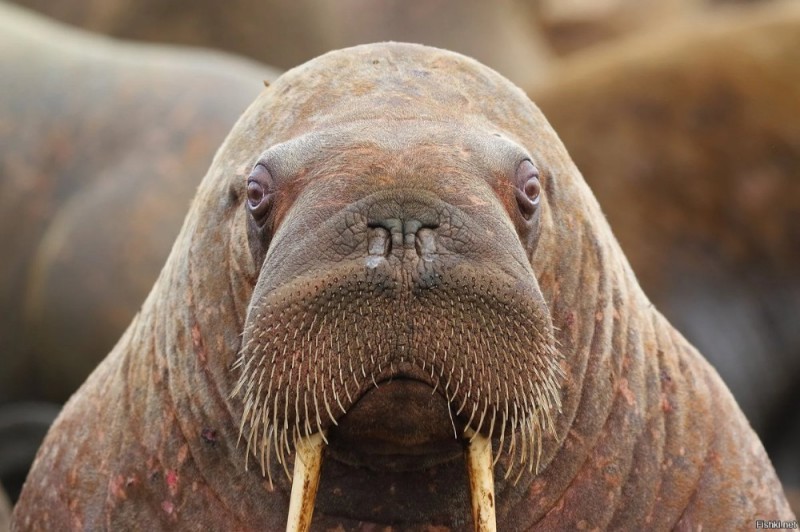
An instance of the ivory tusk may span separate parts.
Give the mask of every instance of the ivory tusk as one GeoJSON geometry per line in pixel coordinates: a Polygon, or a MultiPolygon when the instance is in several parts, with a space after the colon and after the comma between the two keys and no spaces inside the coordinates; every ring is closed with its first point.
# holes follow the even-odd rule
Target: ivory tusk
{"type": "Polygon", "coordinates": [[[297,440],[293,477],[288,516],[286,528],[287,532],[304,532],[309,530],[312,518],[320,475],[324,443],[322,433],[315,433],[308,437],[297,440]]]}
{"type": "Polygon", "coordinates": [[[470,494],[474,527],[475,532],[496,532],[495,502],[493,474],[493,466],[491,440],[479,433],[475,433],[472,429],[467,428],[465,434],[470,440],[466,449],[466,459],[470,485],[470,494]]]}

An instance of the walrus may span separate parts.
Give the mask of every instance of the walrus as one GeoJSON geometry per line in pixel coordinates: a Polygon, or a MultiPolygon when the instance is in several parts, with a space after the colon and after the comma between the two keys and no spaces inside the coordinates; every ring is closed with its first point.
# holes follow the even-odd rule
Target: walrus
{"type": "Polygon", "coordinates": [[[784,484],[800,485],[800,393],[800,329],[796,326],[800,305],[800,142],[800,3],[776,2],[763,6],[709,16],[688,24],[587,52],[562,63],[549,80],[529,92],[555,128],[579,168],[593,169],[585,176],[603,208],[643,288],[655,305],[715,366],[763,442],[784,484]]]}
{"type": "Polygon", "coordinates": [[[633,35],[643,35],[660,31],[663,27],[700,18],[712,13],[723,13],[746,5],[749,9],[753,4],[768,3],[774,0],[574,0],[567,2],[556,0],[516,0],[527,12],[527,17],[539,31],[547,44],[560,56],[566,56],[633,35]]]}
{"type": "Polygon", "coordinates": [[[268,80],[276,78],[275,69],[216,52],[129,44],[63,26],[4,3],[0,7],[0,56],[3,60],[0,105],[0,236],[3,248],[0,269],[0,403],[22,400],[65,402],[113,346],[145,298],[164,263],[202,175],[231,126],[268,80]]]}
{"type": "Polygon", "coordinates": [[[384,42],[331,52],[286,73],[264,90],[232,129],[205,176],[165,266],[142,308],[113,350],[66,405],[45,439],[13,514],[16,528],[158,528],[340,530],[388,527],[406,530],[579,529],[743,529],[760,519],[794,519],[768,457],[721,380],[699,354],[653,307],[640,289],[598,205],[553,129],[524,92],[490,69],[465,56],[419,45],[384,42]]]}

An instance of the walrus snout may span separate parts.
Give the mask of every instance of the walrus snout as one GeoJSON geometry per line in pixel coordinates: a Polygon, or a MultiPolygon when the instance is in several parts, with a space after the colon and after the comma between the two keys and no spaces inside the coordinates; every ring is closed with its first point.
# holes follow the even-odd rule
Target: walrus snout
{"type": "MultiPolygon", "coordinates": [[[[442,399],[434,433],[448,434],[448,448],[428,455],[434,463],[464,442],[467,429],[497,439],[497,457],[504,455],[507,473],[516,465],[533,468],[560,401],[561,363],[549,314],[517,233],[501,201],[475,201],[474,192],[490,189],[478,174],[465,172],[447,160],[421,175],[449,175],[449,181],[425,179],[429,186],[410,186],[421,172],[408,172],[402,182],[397,174],[359,175],[335,180],[315,175],[272,238],[252,299],[244,329],[238,389],[244,392],[243,434],[269,476],[270,457],[282,464],[297,442],[313,434],[343,433],[338,427],[368,395],[377,398],[372,387],[410,373],[442,399]],[[315,210],[305,204],[308,198],[316,202],[315,210]],[[319,203],[322,193],[331,200],[319,203]]],[[[420,418],[397,401],[380,401],[383,416],[396,418],[378,430],[362,415],[345,434],[369,432],[403,455],[409,442],[399,425],[420,418]]],[[[362,460],[375,445],[353,446],[348,461],[362,460]]]]}

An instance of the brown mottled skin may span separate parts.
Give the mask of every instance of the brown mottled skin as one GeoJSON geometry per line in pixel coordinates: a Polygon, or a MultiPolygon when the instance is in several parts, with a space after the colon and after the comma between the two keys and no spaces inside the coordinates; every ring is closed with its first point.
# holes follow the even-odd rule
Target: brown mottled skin
{"type": "MultiPolygon", "coordinates": [[[[442,388],[432,395],[425,371],[406,365],[440,344],[466,346],[476,337],[488,350],[472,350],[473,362],[456,370],[508,373],[508,349],[545,341],[545,330],[552,326],[564,375],[560,382],[561,409],[550,408],[555,430],[545,433],[538,475],[525,470],[518,484],[503,479],[505,459],[496,466],[496,502],[499,529],[746,529],[759,517],[790,519],[792,514],[762,446],[716,373],[645,298],[588,187],[546,119],[519,89],[488,68],[457,54],[414,45],[379,44],[330,53],[285,74],[263,93],[234,127],[204,179],[167,263],[142,310],[112,352],[65,407],[45,441],[15,509],[15,526],[21,530],[69,525],[79,528],[283,529],[288,509],[288,481],[278,473],[273,488],[257,466],[245,470],[246,443],[237,444],[243,397],[231,395],[242,370],[234,367],[246,327],[274,324],[254,310],[276,300],[292,313],[310,308],[297,294],[309,292],[329,325],[325,335],[336,335],[335,317],[353,334],[338,340],[374,345],[367,354],[409,376],[352,399],[356,406],[378,407],[378,416],[339,417],[340,424],[363,430],[386,419],[404,422],[442,416],[442,388]],[[371,216],[426,221],[427,239],[396,240],[387,261],[370,262],[373,231],[382,232],[371,216]],[[245,205],[247,177],[259,159],[270,167],[276,184],[265,230],[255,230],[245,205]],[[527,221],[520,214],[513,177],[521,157],[529,158],[541,171],[541,199],[536,216],[527,221]],[[458,308],[473,309],[449,330],[427,326],[458,308]],[[497,301],[514,312],[499,318],[507,329],[484,328],[497,301]],[[516,321],[523,306],[544,313],[535,328],[516,321]],[[358,277],[366,295],[355,299],[337,287],[358,277]],[[330,293],[333,302],[365,311],[331,313],[323,296],[330,293]],[[459,301],[443,299],[440,283],[460,286],[459,301]],[[410,393],[406,406],[391,400],[395,384],[410,393]],[[396,312],[398,308],[415,310],[431,299],[441,307],[429,312],[396,312]],[[434,408],[422,408],[424,396],[434,408]]],[[[434,466],[401,472],[353,467],[343,455],[354,449],[354,459],[368,459],[369,445],[351,448],[328,420],[322,423],[331,430],[312,529],[368,530],[379,524],[406,529],[469,530],[471,523],[463,459],[440,460],[434,466]]],[[[281,380],[295,363],[308,370],[304,351],[285,336],[266,336],[288,348],[274,363],[281,380]]],[[[318,371],[332,371],[324,335],[318,371]]],[[[445,420],[414,434],[419,437],[450,428],[445,420]]],[[[337,362],[370,365],[369,359],[350,360],[342,347],[337,362]]],[[[409,443],[405,435],[384,433],[398,448],[409,443]]],[[[274,325],[285,328],[293,322],[278,312],[274,325]]],[[[455,348],[447,355],[458,361],[465,353],[455,348]]],[[[435,371],[447,369],[440,358],[432,364],[435,371]]]]}
{"type": "Polygon", "coordinates": [[[529,93],[550,120],[592,188],[648,296],[666,316],[714,364],[763,441],[784,481],[800,486],[800,415],[800,330],[796,325],[800,306],[800,44],[800,4],[790,1],[698,21],[694,24],[586,53],[563,64],[548,84],[529,93]]]}
{"type": "Polygon", "coordinates": [[[201,176],[231,125],[262,88],[262,80],[276,76],[272,69],[216,53],[130,45],[56,25],[18,8],[2,4],[0,8],[0,55],[3,59],[0,86],[0,236],[4,254],[0,266],[0,402],[24,399],[65,401],[108,352],[143,301],[164,262],[201,176]]]}

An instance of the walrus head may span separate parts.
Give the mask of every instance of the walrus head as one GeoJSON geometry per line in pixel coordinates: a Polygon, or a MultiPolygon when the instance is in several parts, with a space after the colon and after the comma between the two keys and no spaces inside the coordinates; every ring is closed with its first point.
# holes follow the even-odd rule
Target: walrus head
{"type": "Polygon", "coordinates": [[[521,91],[486,67],[457,54],[416,45],[380,44],[333,52],[285,74],[262,94],[233,128],[202,183],[165,268],[139,314],[115,348],[63,410],[45,440],[14,512],[19,528],[126,528],[303,529],[312,526],[328,530],[396,528],[408,530],[492,529],[495,520],[505,529],[744,529],[763,516],[791,516],[768,457],[716,373],[646,300],[585,182],[543,116],[521,91]],[[295,470],[291,486],[280,467],[295,470]]]}
{"type": "MultiPolygon", "coordinates": [[[[247,178],[231,185],[242,202],[250,252],[258,273],[245,320],[235,396],[242,397],[241,432],[271,483],[275,464],[284,464],[297,446],[315,442],[315,454],[321,454],[323,440],[341,476],[355,478],[367,471],[419,478],[418,486],[434,470],[457,470],[441,477],[451,478],[464,470],[462,452],[467,447],[468,465],[476,448],[489,450],[488,438],[494,439],[494,455],[468,471],[476,483],[485,477],[491,486],[493,462],[513,481],[536,470],[541,457],[543,436],[554,434],[553,418],[560,411],[562,368],[549,311],[530,263],[542,228],[543,191],[549,177],[539,170],[537,157],[509,131],[481,115],[465,120],[461,113],[477,112],[472,79],[446,91],[436,75],[437,61],[468,62],[456,55],[436,55],[433,63],[420,46],[388,45],[329,55],[302,67],[303,79],[329,83],[324,94],[295,83],[292,73],[270,89],[292,105],[292,122],[264,115],[277,126],[262,138],[264,148],[253,162],[247,178]],[[356,77],[333,75],[343,59],[360,71],[356,77]],[[391,71],[413,68],[411,81],[391,71]]],[[[354,493],[381,489],[361,481],[348,488],[354,493]]]]}

